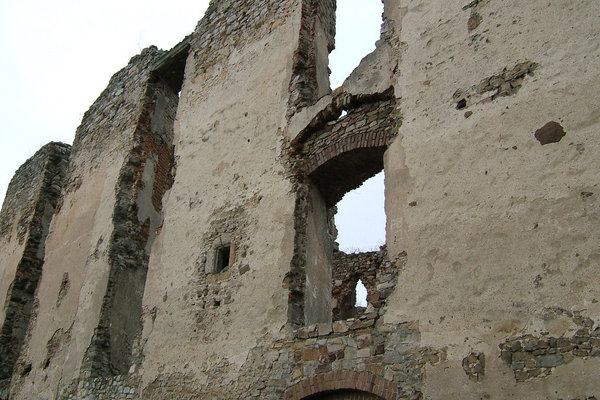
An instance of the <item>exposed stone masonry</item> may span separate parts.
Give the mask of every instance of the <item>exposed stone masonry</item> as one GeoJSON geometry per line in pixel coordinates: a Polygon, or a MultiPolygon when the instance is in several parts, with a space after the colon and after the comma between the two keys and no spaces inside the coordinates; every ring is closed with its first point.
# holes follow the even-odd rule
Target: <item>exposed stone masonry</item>
{"type": "Polygon", "coordinates": [[[446,359],[445,351],[419,347],[418,343],[420,335],[417,325],[409,323],[392,326],[386,324],[374,323],[372,317],[364,316],[357,320],[351,319],[334,323],[330,331],[322,327],[301,329],[297,333],[298,339],[293,347],[293,374],[295,382],[317,375],[345,371],[365,371],[381,376],[395,384],[393,391],[399,398],[419,399],[421,395],[420,390],[425,365],[429,363],[434,365],[446,359]]]}
{"type": "Polygon", "coordinates": [[[383,101],[394,100],[394,94],[393,88],[389,88],[382,93],[362,94],[355,95],[339,90],[332,94],[331,102],[320,111],[315,117],[311,119],[307,125],[294,139],[291,144],[290,149],[293,154],[302,152],[304,143],[311,137],[319,134],[320,131],[327,129],[327,125],[339,119],[343,111],[360,108],[363,105],[370,103],[377,103],[383,101]]]}
{"type": "Polygon", "coordinates": [[[110,240],[109,255],[111,267],[107,289],[103,302],[100,321],[84,360],[84,377],[107,376],[126,373],[130,366],[134,343],[141,330],[142,298],[149,255],[148,250],[162,221],[160,214],[162,197],[173,181],[171,170],[173,166],[173,124],[178,102],[177,92],[168,82],[153,74],[151,68],[161,54],[157,52],[146,61],[144,74],[148,80],[141,113],[134,134],[134,146],[119,175],[117,186],[117,201],[113,215],[114,232],[110,240]],[[143,190],[150,185],[149,193],[143,190]]]}
{"type": "Polygon", "coordinates": [[[333,278],[332,303],[334,320],[344,319],[357,316],[362,313],[369,313],[378,312],[385,304],[385,299],[391,294],[395,287],[398,275],[398,264],[391,262],[387,259],[387,253],[385,246],[381,251],[349,254],[337,251],[333,255],[332,274],[333,278]],[[356,284],[358,280],[362,281],[367,291],[367,309],[355,307],[356,284]]]}
{"type": "Polygon", "coordinates": [[[567,315],[579,328],[572,337],[556,337],[548,336],[538,337],[531,335],[526,335],[509,339],[500,345],[501,355],[502,360],[508,364],[514,372],[515,378],[519,383],[534,378],[540,378],[550,375],[554,369],[570,362],[577,358],[600,357],[600,327],[594,328],[595,324],[593,320],[560,308],[553,311],[559,315],[567,315]]]}
{"type": "Polygon", "coordinates": [[[295,233],[294,244],[294,251],[290,265],[290,270],[285,276],[282,285],[283,288],[288,290],[288,320],[293,326],[298,327],[304,325],[304,290],[306,282],[306,275],[304,269],[306,262],[306,237],[307,225],[306,217],[308,213],[308,201],[309,191],[308,186],[298,167],[294,167],[296,174],[292,179],[295,181],[294,188],[296,195],[294,217],[294,229],[295,233]]]}
{"type": "Polygon", "coordinates": [[[469,379],[476,382],[482,381],[485,374],[485,354],[472,352],[468,356],[463,359],[462,364],[464,370],[469,379]]]}
{"type": "Polygon", "coordinates": [[[368,103],[348,110],[347,114],[334,121],[330,122],[304,142],[302,155],[307,160],[305,164],[306,172],[309,174],[329,160],[345,152],[366,147],[380,147],[387,146],[394,135],[396,126],[394,116],[395,100],[391,100],[368,103]]]}
{"type": "MultiPolygon", "coordinates": [[[[384,398],[394,399],[398,398],[416,400],[422,398],[420,389],[426,364],[435,365],[446,360],[445,349],[437,350],[419,346],[420,336],[417,323],[394,325],[375,323],[373,316],[364,316],[359,319],[350,319],[328,327],[312,326],[298,330],[294,339],[285,341],[265,342],[251,350],[242,368],[241,379],[230,383],[230,391],[235,392],[237,397],[275,400],[297,398],[302,385],[294,386],[307,379],[315,377],[317,381],[334,383],[354,375],[354,371],[364,372],[366,380],[374,376],[382,377],[381,386],[384,398]]],[[[144,398],[159,400],[176,393],[179,399],[192,399],[200,397],[228,398],[226,393],[212,392],[207,385],[200,384],[183,375],[165,375],[149,386],[144,393],[144,398]]],[[[227,365],[215,363],[214,379],[220,381],[224,378],[218,372],[227,365]]]]}
{"type": "MultiPolygon", "coordinates": [[[[312,325],[298,329],[292,339],[271,341],[267,338],[251,351],[244,365],[240,381],[225,383],[223,373],[228,367],[226,360],[215,362],[210,374],[211,387],[232,385],[231,389],[242,398],[281,399],[286,389],[307,378],[329,373],[351,373],[356,370],[385,377],[390,395],[400,394],[397,388],[402,381],[402,398],[418,399],[424,366],[428,363],[437,364],[445,359],[445,351],[418,347],[418,327],[414,324],[405,324],[395,327],[379,323],[379,316],[386,312],[384,305],[386,293],[390,293],[392,278],[388,281],[385,275],[393,275],[395,271],[402,269],[406,260],[404,255],[393,262],[384,261],[376,274],[377,278],[382,278],[383,284],[375,283],[374,300],[381,292],[380,309],[352,318],[337,320],[330,324],[312,325]],[[215,386],[215,382],[223,382],[215,386]]],[[[177,394],[177,399],[192,399],[205,396],[212,396],[216,398],[228,398],[225,394],[211,391],[209,387],[184,375],[160,375],[162,376],[145,389],[143,398],[160,399],[177,394]]],[[[226,294],[229,286],[236,285],[234,279],[240,268],[235,264],[226,275],[205,275],[200,272],[211,296],[226,294]]],[[[211,341],[210,336],[217,333],[211,331],[212,315],[219,305],[188,297],[191,308],[198,307],[197,301],[203,302],[204,314],[198,321],[198,340],[211,341]]],[[[380,264],[386,256],[384,251],[355,255],[339,255],[338,260],[352,265],[352,261],[377,259],[380,264]]],[[[223,226],[231,235],[234,242],[240,239],[239,232],[235,230],[236,220],[222,221],[215,220],[215,226],[223,226]]],[[[115,398],[138,398],[136,394],[128,393],[126,387],[121,389],[124,393],[115,398]]],[[[223,215],[240,215],[234,211],[223,215]]]]}
{"type": "MultiPolygon", "coordinates": [[[[293,76],[290,85],[290,93],[288,117],[305,107],[314,104],[318,99],[319,91],[317,73],[317,52],[316,43],[317,27],[322,27],[327,45],[327,54],[334,50],[335,36],[335,16],[336,0],[302,0],[302,12],[300,32],[298,47],[294,56],[293,76]]],[[[330,88],[326,88],[328,93],[330,88]]]]}
{"type": "Polygon", "coordinates": [[[52,142],[40,149],[16,171],[8,187],[0,215],[0,236],[9,241],[13,240],[12,230],[16,231],[18,243],[23,244],[35,214],[35,210],[39,201],[43,201],[48,195],[52,198],[58,198],[62,185],[65,171],[67,167],[71,146],[62,143],[52,142]],[[54,176],[48,176],[47,173],[54,173],[54,176]],[[14,225],[16,221],[18,225],[14,225]]]}
{"type": "MultiPolygon", "coordinates": [[[[249,271],[249,267],[245,259],[248,246],[246,236],[248,223],[246,214],[243,207],[236,207],[232,209],[225,207],[216,211],[209,231],[202,242],[206,245],[198,250],[199,255],[195,262],[194,282],[192,291],[184,295],[184,299],[188,303],[191,316],[195,322],[194,332],[200,342],[211,342],[217,337],[218,333],[211,330],[216,320],[223,319],[218,312],[219,307],[230,304],[234,301],[234,295],[237,288],[239,276],[243,275],[249,271]],[[219,243],[230,243],[234,256],[229,258],[235,260],[233,264],[228,266],[227,270],[213,274],[207,274],[207,264],[211,258],[210,253],[216,252],[219,243]]],[[[258,200],[254,198],[249,200],[250,204],[258,200]]]]}
{"type": "Polygon", "coordinates": [[[599,79],[594,67],[600,57],[597,1],[385,0],[381,35],[374,49],[334,93],[329,86],[328,54],[334,48],[336,0],[213,0],[193,33],[168,52],[147,48],[114,76],[79,126],[59,202],[44,209],[42,226],[53,219],[44,250],[44,229],[35,254],[22,263],[21,251],[30,249],[40,215],[33,205],[42,177],[35,175],[11,188],[0,217],[0,291],[10,294],[1,309],[0,399],[138,400],[257,399],[277,400],[503,398],[595,400],[600,392],[597,377],[600,350],[597,187],[599,79]],[[386,245],[378,251],[348,254],[336,251],[335,206],[341,196],[385,169],[386,245]],[[355,287],[359,278],[367,288],[367,307],[355,307],[355,287]],[[214,258],[230,254],[227,266],[214,258]],[[42,263],[44,274],[28,273],[42,263]]]}
{"type": "Polygon", "coordinates": [[[22,255],[16,267],[14,278],[8,289],[4,306],[4,318],[0,333],[0,399],[6,399],[8,387],[14,367],[21,350],[34,306],[34,297],[42,271],[45,242],[51,219],[58,201],[68,163],[70,146],[60,143],[50,143],[41,149],[19,169],[10,183],[0,217],[3,227],[2,240],[24,242],[22,255]],[[13,228],[11,221],[18,217],[18,223],[16,227],[17,237],[11,238],[9,231],[13,228]]]}
{"type": "Polygon", "coordinates": [[[315,130],[303,138],[301,155],[304,172],[309,175],[310,179],[320,190],[328,206],[334,206],[348,192],[360,186],[363,182],[383,169],[383,153],[396,135],[398,123],[394,99],[380,100],[362,103],[359,99],[346,98],[342,103],[355,103],[357,107],[342,106],[337,113],[328,118],[320,114],[314,121],[315,130]],[[347,115],[325,122],[324,118],[329,119],[337,114],[339,117],[343,108],[348,110],[347,115]]]}
{"type": "Polygon", "coordinates": [[[366,372],[343,371],[338,372],[323,374],[319,376],[305,380],[287,390],[284,395],[284,399],[289,400],[311,399],[316,398],[323,400],[367,400],[396,399],[397,391],[392,382],[384,380],[376,375],[366,372]]]}
{"type": "MultiPolygon", "coordinates": [[[[200,73],[206,76],[205,84],[207,88],[218,81],[222,71],[214,66],[225,64],[234,49],[246,46],[264,37],[285,21],[285,15],[289,13],[292,2],[284,2],[277,0],[226,0],[216,1],[212,0],[204,16],[196,28],[191,41],[191,53],[194,58],[196,67],[201,68],[200,73]]],[[[204,92],[199,96],[207,96],[204,92]]]]}
{"type": "Polygon", "coordinates": [[[456,103],[456,109],[464,109],[474,104],[483,103],[488,103],[499,97],[506,96],[510,96],[516,94],[522,86],[526,77],[533,75],[539,64],[529,61],[517,64],[511,68],[506,67],[499,73],[482,80],[480,83],[468,89],[459,89],[453,94],[453,98],[456,103]],[[489,92],[493,92],[490,96],[489,92]]]}
{"type": "Polygon", "coordinates": [[[365,180],[383,169],[383,153],[394,137],[398,122],[393,97],[393,87],[384,92],[366,95],[352,95],[342,91],[334,95],[332,101],[310,121],[308,125],[290,144],[289,155],[296,195],[295,228],[296,235],[295,248],[291,269],[284,281],[284,287],[290,291],[288,312],[290,321],[296,326],[302,326],[304,322],[304,303],[306,252],[306,219],[309,207],[309,186],[311,182],[316,185],[329,208],[333,207],[345,193],[361,185],[365,180]],[[311,158],[315,160],[312,171],[306,170],[311,158]],[[343,118],[339,118],[344,110],[348,110],[348,114],[343,118]]]}

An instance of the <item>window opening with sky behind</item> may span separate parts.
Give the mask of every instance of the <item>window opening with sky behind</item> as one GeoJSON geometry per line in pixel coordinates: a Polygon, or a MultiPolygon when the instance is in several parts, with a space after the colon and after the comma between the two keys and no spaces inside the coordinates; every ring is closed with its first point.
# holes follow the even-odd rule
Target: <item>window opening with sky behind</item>
{"type": "MultiPolygon", "coordinates": [[[[375,43],[379,39],[383,10],[383,2],[379,0],[338,0],[336,14],[336,39],[335,48],[329,56],[330,78],[332,88],[338,88],[366,55],[375,50],[375,43]]],[[[337,205],[335,220],[338,236],[339,250],[349,253],[371,251],[377,251],[385,242],[385,234],[386,218],[384,208],[384,174],[383,170],[363,183],[360,187],[345,194],[341,201],[337,205]]],[[[356,306],[367,307],[367,291],[362,281],[358,280],[356,287],[356,306]]]]}

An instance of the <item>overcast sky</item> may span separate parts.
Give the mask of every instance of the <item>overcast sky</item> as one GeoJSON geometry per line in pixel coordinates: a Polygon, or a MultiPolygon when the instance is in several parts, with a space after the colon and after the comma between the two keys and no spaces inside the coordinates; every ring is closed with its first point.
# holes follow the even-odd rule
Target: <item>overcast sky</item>
{"type": "MultiPolygon", "coordinates": [[[[42,146],[51,141],[59,141],[71,144],[82,116],[106,86],[111,76],[126,65],[131,57],[150,45],[165,49],[171,48],[194,29],[208,5],[208,0],[172,0],[168,2],[155,0],[106,0],[95,2],[68,0],[0,0],[0,158],[0,202],[3,201],[7,186],[15,171],[42,146]]],[[[338,0],[337,49],[331,54],[332,86],[337,87],[359,62],[362,57],[374,49],[374,43],[378,39],[382,9],[381,0],[338,0]]],[[[347,206],[340,204],[337,221],[340,232],[339,241],[342,249],[372,249],[384,243],[383,184],[382,176],[368,191],[367,195],[358,195],[362,202],[347,206]],[[361,223],[354,234],[348,234],[353,228],[346,228],[343,221],[361,223]],[[369,209],[380,209],[375,215],[365,215],[365,201],[369,209]],[[368,227],[372,232],[364,231],[368,227]]]]}

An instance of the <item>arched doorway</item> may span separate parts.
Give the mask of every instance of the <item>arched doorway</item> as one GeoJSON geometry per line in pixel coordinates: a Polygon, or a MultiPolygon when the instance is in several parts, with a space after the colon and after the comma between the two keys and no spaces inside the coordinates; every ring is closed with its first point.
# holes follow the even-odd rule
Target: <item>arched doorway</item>
{"type": "Polygon", "coordinates": [[[303,380],[288,388],[283,395],[284,400],[389,400],[396,399],[398,394],[398,388],[396,384],[381,377],[368,372],[344,371],[339,371],[314,376],[303,380]]]}
{"type": "Polygon", "coordinates": [[[383,398],[371,393],[361,391],[357,390],[340,390],[338,391],[331,391],[320,393],[315,394],[301,400],[382,400],[383,398]]]}

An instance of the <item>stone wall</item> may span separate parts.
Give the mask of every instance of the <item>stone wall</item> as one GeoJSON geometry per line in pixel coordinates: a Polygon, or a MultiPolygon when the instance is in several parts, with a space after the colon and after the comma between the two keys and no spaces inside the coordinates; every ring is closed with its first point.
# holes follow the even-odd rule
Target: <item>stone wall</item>
{"type": "Polygon", "coordinates": [[[360,96],[353,96],[343,92],[335,97],[329,107],[319,113],[299,135],[293,143],[293,147],[300,147],[299,155],[302,171],[319,189],[329,207],[333,206],[348,192],[359,187],[364,181],[383,169],[383,153],[396,135],[398,123],[392,89],[382,93],[360,96]],[[348,112],[342,116],[343,111],[348,112]]]}
{"type": "MultiPolygon", "coordinates": [[[[464,398],[592,399],[598,397],[600,297],[598,263],[598,145],[600,81],[593,66],[600,56],[596,1],[530,1],[386,0],[381,36],[376,48],[334,93],[328,88],[327,57],[334,44],[334,0],[213,0],[193,35],[169,52],[147,49],[118,74],[85,116],[74,144],[67,180],[47,237],[43,273],[36,296],[36,307],[11,381],[11,399],[152,399],[243,398],[282,399],[337,398],[431,399],[464,398]],[[342,195],[383,169],[385,176],[386,246],[378,252],[347,254],[335,251],[334,206],[342,195]],[[368,287],[367,308],[356,309],[351,298],[358,278],[368,287]],[[229,254],[227,265],[217,261],[229,254]]],[[[1,240],[12,240],[0,257],[19,252],[26,236],[17,228],[20,215],[3,212],[1,240]]]]}
{"type": "Polygon", "coordinates": [[[42,271],[45,242],[51,220],[56,206],[67,168],[70,146],[60,143],[51,143],[43,147],[18,170],[10,183],[0,216],[2,248],[2,279],[0,297],[3,301],[0,311],[0,355],[0,399],[7,399],[9,386],[14,366],[21,351],[27,328],[35,308],[34,298],[42,271]]]}
{"type": "Polygon", "coordinates": [[[25,350],[19,358],[17,380],[12,381],[11,398],[29,398],[31,392],[41,396],[64,391],[77,382],[78,377],[111,376],[128,371],[133,354],[133,346],[140,331],[141,301],[144,289],[149,248],[161,223],[161,199],[172,181],[173,150],[172,143],[174,116],[178,101],[177,92],[153,72],[153,66],[164,54],[150,47],[131,60],[130,64],[113,77],[108,87],[85,115],[76,135],[67,176],[67,183],[49,234],[43,274],[36,296],[37,312],[29,327],[25,350]]]}
{"type": "MultiPolygon", "coordinates": [[[[349,254],[339,251],[333,253],[332,277],[333,281],[332,295],[333,301],[333,321],[352,317],[357,317],[362,314],[378,313],[385,304],[385,300],[393,291],[396,285],[399,266],[397,262],[393,262],[388,259],[386,250],[384,248],[377,252],[353,253],[349,254]],[[356,299],[356,283],[361,280],[367,291],[367,306],[363,308],[355,307],[356,299]]],[[[402,253],[402,257],[407,256],[402,253]]]]}
{"type": "Polygon", "coordinates": [[[335,47],[335,16],[336,0],[302,0],[301,4],[302,10],[298,45],[293,58],[294,62],[292,78],[290,84],[289,110],[288,117],[303,108],[312,105],[321,97],[330,92],[329,75],[327,69],[328,61],[328,55],[335,47]]]}
{"type": "Polygon", "coordinates": [[[287,291],[282,285],[291,257],[291,239],[294,235],[292,220],[294,197],[282,153],[285,143],[283,132],[287,120],[288,86],[292,78],[293,56],[298,47],[301,6],[299,1],[255,1],[213,2],[193,35],[175,125],[175,154],[177,169],[174,183],[163,204],[165,215],[163,226],[152,248],[143,305],[142,363],[132,368],[140,379],[138,393],[142,398],[161,399],[166,397],[193,398],[224,398],[242,396],[250,387],[256,383],[250,379],[251,369],[244,366],[252,349],[260,343],[284,339],[287,334],[287,291]],[[231,245],[232,263],[222,272],[213,271],[215,252],[225,245],[231,245]]]}
{"type": "Polygon", "coordinates": [[[502,1],[447,1],[401,2],[400,17],[400,60],[395,86],[403,121],[398,137],[389,147],[385,160],[387,247],[390,256],[406,250],[406,268],[400,273],[396,290],[388,297],[386,322],[419,319],[422,346],[447,349],[447,360],[435,366],[428,366],[422,390],[425,398],[530,398],[534,399],[585,398],[599,394],[599,386],[591,377],[598,364],[597,357],[590,356],[593,325],[588,334],[568,316],[548,312],[558,308],[598,321],[598,274],[597,215],[592,211],[598,207],[598,197],[581,193],[597,193],[596,135],[599,125],[596,108],[599,81],[587,66],[590,60],[599,58],[598,46],[588,44],[600,37],[589,16],[599,14],[597,2],[502,1]],[[570,345],[550,347],[553,338],[568,341],[570,345]],[[514,343],[514,360],[505,352],[514,343]]]}
{"type": "Polygon", "coordinates": [[[173,161],[173,124],[178,102],[177,93],[156,75],[156,81],[148,84],[146,96],[143,100],[143,110],[134,133],[134,146],[119,173],[116,190],[116,202],[112,217],[113,228],[108,257],[111,266],[106,293],[103,300],[99,325],[95,330],[91,346],[87,349],[83,366],[86,376],[107,376],[126,373],[129,369],[134,344],[141,330],[140,326],[142,299],[145,285],[149,252],[157,230],[162,223],[162,197],[173,181],[172,173],[173,161]]]}

